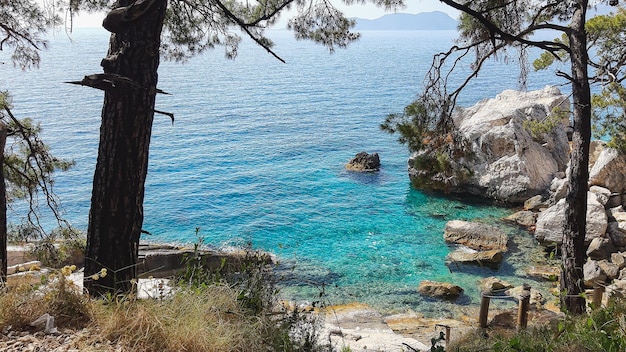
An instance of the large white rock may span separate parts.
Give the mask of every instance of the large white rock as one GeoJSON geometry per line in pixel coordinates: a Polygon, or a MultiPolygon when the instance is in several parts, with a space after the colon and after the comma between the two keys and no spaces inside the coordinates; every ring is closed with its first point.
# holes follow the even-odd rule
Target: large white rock
{"type": "Polygon", "coordinates": [[[615,193],[626,193],[626,156],[615,149],[611,148],[607,148],[602,150],[590,171],[589,179],[589,183],[591,186],[595,185],[603,187],[608,189],[615,193]]]}
{"type": "MultiPolygon", "coordinates": [[[[561,199],[556,204],[540,213],[537,219],[535,234],[536,239],[541,242],[548,244],[555,243],[559,245],[562,243],[563,230],[563,226],[565,219],[565,199],[561,199]]],[[[604,206],[598,200],[594,193],[588,191],[587,204],[587,211],[586,218],[587,220],[585,242],[591,242],[594,238],[605,237],[606,232],[608,225],[608,218],[604,206]]]]}
{"type": "Polygon", "coordinates": [[[492,99],[483,100],[472,107],[459,109],[455,112],[454,121],[460,132],[469,144],[465,159],[454,160],[453,168],[463,172],[462,180],[450,183],[453,185],[437,185],[445,175],[434,174],[417,168],[431,162],[414,162],[420,157],[415,154],[409,162],[409,174],[415,185],[461,193],[470,193],[497,200],[515,203],[521,203],[533,196],[542,193],[548,189],[556,173],[565,171],[568,160],[569,145],[566,133],[566,128],[569,122],[566,116],[561,124],[541,137],[533,138],[525,124],[530,121],[541,121],[556,108],[569,111],[569,98],[554,87],[547,87],[542,90],[527,92],[508,90],[502,92],[492,99]],[[468,177],[466,170],[470,170],[468,177]]]}
{"type": "Polygon", "coordinates": [[[547,87],[542,90],[529,92],[507,90],[497,95],[494,99],[484,100],[470,108],[460,109],[454,120],[461,132],[470,142],[475,156],[473,165],[474,175],[472,181],[478,189],[482,189],[488,197],[508,201],[521,202],[548,189],[555,174],[560,171],[564,171],[568,160],[568,142],[565,129],[567,119],[563,120],[563,125],[556,129],[542,140],[535,140],[524,125],[526,121],[541,121],[557,107],[565,111],[569,110],[569,99],[554,87],[547,87]]]}

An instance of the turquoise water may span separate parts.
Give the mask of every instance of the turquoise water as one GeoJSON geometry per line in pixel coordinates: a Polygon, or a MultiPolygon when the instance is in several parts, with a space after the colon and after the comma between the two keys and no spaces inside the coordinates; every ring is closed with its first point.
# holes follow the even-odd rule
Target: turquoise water
{"type": "MultiPolygon", "coordinates": [[[[416,286],[425,279],[459,282],[466,290],[465,304],[477,301],[476,279],[497,274],[518,283],[525,279],[515,276],[519,263],[529,262],[523,249],[532,247],[530,236],[497,221],[511,211],[469,200],[460,201],[412,190],[406,171],[407,150],[378,128],[387,114],[399,111],[416,96],[434,52],[450,47],[454,32],[365,32],[361,40],[347,49],[331,54],[314,44],[292,40],[290,32],[274,31],[277,52],[288,62],[284,65],[247,41],[243,44],[237,61],[227,61],[219,48],[183,65],[164,61],[160,70],[160,88],[174,95],[157,97],[157,109],[175,113],[175,125],[166,116],[156,115],[146,192],[144,229],[151,233],[147,241],[186,244],[196,242],[195,228],[210,246],[220,248],[250,244],[278,255],[284,269],[287,297],[305,301],[315,300],[322,287],[332,303],[362,301],[388,311],[411,309],[426,311],[437,309],[416,294],[416,286]],[[447,267],[443,261],[449,250],[442,238],[444,224],[451,219],[479,220],[500,225],[511,235],[513,248],[499,271],[476,267],[447,267]],[[379,152],[383,167],[378,174],[356,174],[345,171],[343,165],[359,151],[379,152]]],[[[22,72],[8,64],[0,66],[0,86],[13,94],[16,115],[41,120],[45,138],[57,156],[76,160],[75,168],[58,176],[56,190],[64,204],[66,216],[76,227],[86,229],[93,171],[95,166],[102,95],[100,91],[62,83],[101,71],[99,64],[107,49],[108,33],[94,29],[80,29],[73,34],[71,43],[63,32],[54,36],[38,71],[22,72]]],[[[492,64],[467,91],[462,106],[517,86],[516,65],[492,64]]],[[[531,76],[530,88],[541,88],[553,78],[548,74],[531,76]]]]}

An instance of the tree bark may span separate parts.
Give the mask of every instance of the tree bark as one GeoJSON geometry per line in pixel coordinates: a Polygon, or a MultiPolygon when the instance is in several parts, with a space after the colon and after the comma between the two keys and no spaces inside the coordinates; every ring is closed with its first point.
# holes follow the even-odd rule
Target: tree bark
{"type": "Polygon", "coordinates": [[[589,152],[591,136],[591,97],[587,66],[588,58],[585,25],[587,1],[578,1],[570,27],[573,31],[569,34],[571,63],[573,108],[573,125],[572,150],[570,156],[570,180],[566,195],[565,220],[562,248],[562,272],[560,282],[563,293],[561,297],[561,304],[571,314],[578,315],[585,312],[585,300],[581,294],[584,289],[584,282],[583,267],[586,257],[584,241],[585,237],[587,203],[589,152]]]}
{"type": "Polygon", "coordinates": [[[6,144],[7,134],[7,127],[4,122],[0,122],[0,288],[6,283],[7,277],[8,254],[7,251],[7,215],[6,192],[6,187],[4,175],[4,149],[6,144]]]}
{"type": "MultiPolygon", "coordinates": [[[[160,39],[168,0],[156,0],[154,5],[147,13],[127,27],[111,35],[108,54],[101,64],[105,73],[117,74],[133,80],[134,84],[117,82],[105,91],[98,155],[94,178],[87,236],[87,247],[85,257],[85,274],[84,287],[93,297],[108,293],[116,294],[132,292],[132,280],[136,278],[138,247],[143,221],[144,186],[148,168],[149,146],[154,113],[160,39]],[[106,276],[96,275],[103,269],[107,270],[106,276]]],[[[136,0],[119,0],[118,9],[132,5],[136,0]]]]}

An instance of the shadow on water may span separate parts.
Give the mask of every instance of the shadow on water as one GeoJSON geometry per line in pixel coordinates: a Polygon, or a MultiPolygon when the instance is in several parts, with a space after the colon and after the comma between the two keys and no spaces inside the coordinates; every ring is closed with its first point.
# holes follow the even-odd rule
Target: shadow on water
{"type": "Polygon", "coordinates": [[[368,185],[373,185],[377,186],[382,184],[389,180],[389,177],[381,167],[381,170],[372,172],[365,172],[351,171],[343,169],[339,175],[341,178],[345,178],[351,181],[359,184],[368,185]]]}

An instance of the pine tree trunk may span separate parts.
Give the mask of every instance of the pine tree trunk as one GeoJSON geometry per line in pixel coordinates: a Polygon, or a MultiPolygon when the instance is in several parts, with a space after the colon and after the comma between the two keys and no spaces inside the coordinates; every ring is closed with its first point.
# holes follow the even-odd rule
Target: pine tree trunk
{"type": "Polygon", "coordinates": [[[4,149],[6,144],[7,134],[7,127],[4,122],[0,122],[0,288],[6,282],[7,276],[8,255],[7,250],[7,215],[6,192],[6,187],[4,175],[4,149]]]}
{"type": "Polygon", "coordinates": [[[573,125],[572,150],[570,158],[571,175],[566,197],[565,220],[564,233],[562,247],[562,272],[560,281],[563,294],[561,298],[562,305],[570,313],[576,315],[582,314],[585,310],[585,300],[581,295],[584,289],[584,282],[583,267],[586,257],[584,241],[585,237],[588,183],[589,175],[588,169],[591,134],[591,107],[590,90],[587,66],[588,58],[585,27],[586,11],[588,1],[579,1],[570,26],[573,30],[569,37],[571,53],[573,112],[573,125]]]}
{"type": "MultiPolygon", "coordinates": [[[[108,54],[102,63],[105,73],[120,75],[135,81],[131,84],[120,82],[105,90],[97,163],[94,178],[87,236],[87,247],[85,257],[85,288],[93,297],[108,293],[118,294],[130,292],[133,286],[131,280],[136,278],[138,247],[143,221],[144,186],[148,167],[149,144],[154,113],[160,40],[167,0],[159,0],[155,6],[144,16],[111,35],[108,54]],[[94,275],[104,269],[108,270],[106,276],[95,279],[94,275]]],[[[124,7],[132,4],[134,0],[120,0],[117,7],[124,7]]]]}

